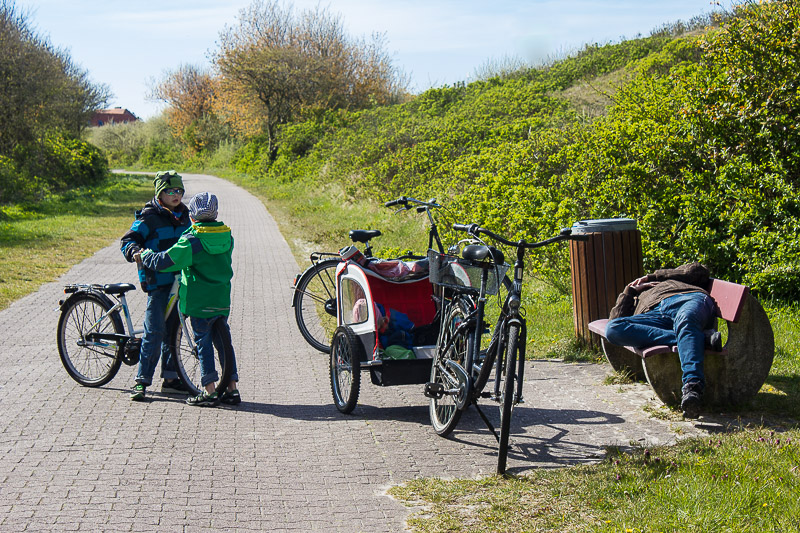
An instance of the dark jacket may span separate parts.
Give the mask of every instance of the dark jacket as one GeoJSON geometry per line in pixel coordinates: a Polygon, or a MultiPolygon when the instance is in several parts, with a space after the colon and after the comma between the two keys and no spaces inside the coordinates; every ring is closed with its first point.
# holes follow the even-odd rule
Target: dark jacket
{"type": "Polygon", "coordinates": [[[710,287],[710,271],[700,263],[696,262],[683,265],[674,269],[660,269],[646,276],[646,282],[657,282],[654,287],[642,289],[628,285],[618,297],[615,305],[609,315],[610,319],[644,313],[653,309],[663,300],[671,296],[695,292],[701,292],[707,294],[710,287]]]}
{"type": "Polygon", "coordinates": [[[179,306],[182,313],[190,317],[207,318],[218,316],[229,316],[230,312],[231,291],[233,238],[230,229],[221,222],[196,222],[188,231],[183,234],[176,244],[166,251],[158,253],[143,252],[142,263],[149,269],[168,272],[181,271],[181,284],[179,290],[179,306]]]}
{"type": "MultiPolygon", "coordinates": [[[[146,204],[142,210],[136,212],[134,221],[131,227],[123,236],[121,240],[121,250],[128,262],[134,262],[133,255],[146,249],[156,252],[165,251],[175,244],[183,233],[191,226],[188,210],[184,204],[179,204],[174,214],[160,204],[156,197],[146,204]]],[[[174,273],[162,273],[142,268],[139,272],[139,278],[144,291],[149,291],[171,285],[176,277],[174,273]]]]}

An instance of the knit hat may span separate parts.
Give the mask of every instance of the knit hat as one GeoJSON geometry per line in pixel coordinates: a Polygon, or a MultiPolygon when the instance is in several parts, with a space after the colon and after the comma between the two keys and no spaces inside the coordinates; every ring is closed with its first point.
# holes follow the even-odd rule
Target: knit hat
{"type": "Polygon", "coordinates": [[[202,192],[195,195],[191,200],[188,207],[191,218],[200,222],[207,221],[205,222],[216,221],[218,210],[218,202],[217,197],[209,192],[202,192]]]}
{"type": "Polygon", "coordinates": [[[185,189],[182,181],[182,177],[174,170],[167,171],[161,171],[157,173],[153,181],[155,188],[155,196],[158,197],[161,192],[166,189],[175,188],[185,189]]]}

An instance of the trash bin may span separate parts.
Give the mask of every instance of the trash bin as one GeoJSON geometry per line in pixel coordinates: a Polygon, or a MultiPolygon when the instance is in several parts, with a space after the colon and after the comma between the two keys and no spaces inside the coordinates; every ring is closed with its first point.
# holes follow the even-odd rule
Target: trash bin
{"type": "Polygon", "coordinates": [[[634,219],[623,218],[584,220],[575,223],[572,228],[573,234],[587,234],[590,238],[586,241],[570,241],[570,260],[572,284],[575,334],[586,343],[599,347],[600,341],[598,336],[589,331],[588,324],[597,319],[607,318],[618,296],[629,282],[643,275],[641,236],[634,219]]]}

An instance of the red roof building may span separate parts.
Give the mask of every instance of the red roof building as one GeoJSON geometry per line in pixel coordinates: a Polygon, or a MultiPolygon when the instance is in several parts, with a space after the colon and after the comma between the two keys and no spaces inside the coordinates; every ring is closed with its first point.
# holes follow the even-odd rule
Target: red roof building
{"type": "Polygon", "coordinates": [[[95,112],[91,117],[89,125],[92,126],[101,126],[111,124],[124,124],[130,122],[134,122],[138,120],[136,116],[128,110],[117,106],[116,108],[106,109],[95,112]]]}

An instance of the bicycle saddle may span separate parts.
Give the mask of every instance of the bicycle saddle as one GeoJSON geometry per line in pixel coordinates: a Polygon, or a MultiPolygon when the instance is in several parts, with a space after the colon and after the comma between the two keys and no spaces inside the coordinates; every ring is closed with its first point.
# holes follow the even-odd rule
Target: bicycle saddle
{"type": "Polygon", "coordinates": [[[493,247],[482,245],[469,245],[464,247],[462,253],[462,257],[465,259],[479,261],[483,261],[488,258],[496,264],[504,264],[504,256],[501,251],[493,247]]]}
{"type": "Polygon", "coordinates": [[[117,284],[107,284],[103,286],[103,292],[107,294],[121,294],[135,289],[134,285],[127,283],[119,283],[117,284]]]}
{"type": "Polygon", "coordinates": [[[352,230],[348,233],[350,237],[353,242],[358,242],[365,243],[372,239],[381,235],[381,231],[377,230],[352,230]]]}

